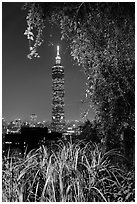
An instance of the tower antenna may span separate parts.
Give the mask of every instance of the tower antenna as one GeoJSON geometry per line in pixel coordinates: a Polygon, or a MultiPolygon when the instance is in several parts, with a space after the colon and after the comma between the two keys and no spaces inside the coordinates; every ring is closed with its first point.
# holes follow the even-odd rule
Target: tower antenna
{"type": "Polygon", "coordinates": [[[59,52],[59,45],[57,45],[57,53],[56,60],[56,64],[61,64],[61,58],[59,52]]]}
{"type": "Polygon", "coordinates": [[[57,45],[57,56],[59,56],[59,45],[57,45]]]}

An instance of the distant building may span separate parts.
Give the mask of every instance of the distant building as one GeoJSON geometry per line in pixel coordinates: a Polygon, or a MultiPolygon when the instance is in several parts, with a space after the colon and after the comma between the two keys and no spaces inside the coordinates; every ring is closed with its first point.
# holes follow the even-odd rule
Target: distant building
{"type": "Polygon", "coordinates": [[[8,127],[7,123],[3,117],[2,119],[2,134],[6,134],[7,132],[7,125],[8,127]]]}
{"type": "Polygon", "coordinates": [[[65,95],[64,86],[64,68],[61,64],[61,58],[59,52],[59,46],[57,46],[57,50],[56,63],[52,68],[52,122],[51,127],[52,125],[52,131],[54,132],[58,132],[60,133],[64,131],[65,123],[64,106],[65,105],[64,100],[64,93],[65,95]]]}
{"type": "Polygon", "coordinates": [[[36,127],[37,123],[37,115],[35,114],[31,114],[30,119],[30,127],[36,127]]]}
{"type": "Polygon", "coordinates": [[[4,153],[5,145],[5,136],[7,132],[7,125],[8,127],[7,123],[3,117],[2,119],[2,153],[4,153]]]}
{"type": "Polygon", "coordinates": [[[15,127],[20,128],[21,128],[21,119],[15,119],[13,123],[14,123],[15,127]]]}

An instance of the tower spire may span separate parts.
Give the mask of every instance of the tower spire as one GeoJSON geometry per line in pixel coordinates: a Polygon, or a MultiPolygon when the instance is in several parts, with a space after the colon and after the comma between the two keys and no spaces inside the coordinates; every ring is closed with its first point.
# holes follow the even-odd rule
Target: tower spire
{"type": "Polygon", "coordinates": [[[59,45],[57,45],[57,56],[59,56],[59,45]]]}
{"type": "Polygon", "coordinates": [[[56,65],[59,64],[61,64],[61,58],[59,52],[59,45],[57,45],[57,52],[56,61],[56,65]]]}

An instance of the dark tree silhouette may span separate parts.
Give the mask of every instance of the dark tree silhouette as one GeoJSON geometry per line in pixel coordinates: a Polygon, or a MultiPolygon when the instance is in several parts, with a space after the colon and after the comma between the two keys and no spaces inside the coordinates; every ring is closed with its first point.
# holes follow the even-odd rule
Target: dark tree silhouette
{"type": "Polygon", "coordinates": [[[87,79],[87,84],[86,97],[90,104],[90,106],[95,108],[96,112],[96,119],[100,125],[100,130],[106,139],[113,145],[115,141],[119,142],[121,130],[125,123],[129,125],[132,130],[134,130],[135,108],[135,74],[134,76],[135,68],[135,25],[135,2],[127,3],[105,3],[79,2],[71,3],[65,2],[67,3],[29,3],[25,4],[25,9],[28,9],[27,23],[28,25],[25,35],[26,34],[30,44],[30,54],[27,56],[30,58],[39,56],[37,52],[37,47],[41,45],[42,41],[42,33],[46,20],[53,24],[60,26],[62,38],[69,40],[71,52],[71,56],[76,60],[78,64],[82,66],[87,79]],[[37,33],[35,37],[33,30],[33,28],[37,33]]]}

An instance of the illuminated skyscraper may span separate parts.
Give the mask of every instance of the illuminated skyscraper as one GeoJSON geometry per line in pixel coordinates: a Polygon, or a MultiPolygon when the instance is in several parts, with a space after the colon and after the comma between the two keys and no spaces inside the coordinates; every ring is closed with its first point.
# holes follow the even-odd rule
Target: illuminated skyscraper
{"type": "Polygon", "coordinates": [[[64,92],[65,94],[64,87],[64,68],[61,64],[61,58],[59,52],[59,46],[57,46],[57,50],[56,63],[52,68],[52,131],[57,132],[63,132],[64,130],[65,123],[64,108],[64,92]]]}

